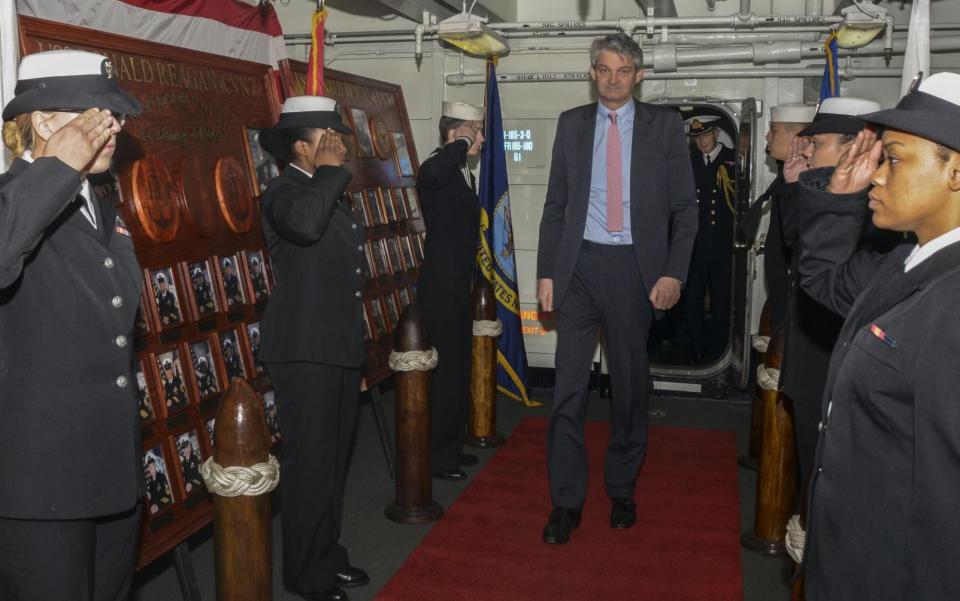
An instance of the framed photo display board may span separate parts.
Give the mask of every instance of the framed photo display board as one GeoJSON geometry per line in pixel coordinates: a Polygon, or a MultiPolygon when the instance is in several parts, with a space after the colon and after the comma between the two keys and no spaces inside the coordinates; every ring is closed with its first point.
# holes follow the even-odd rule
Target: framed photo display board
{"type": "MultiPolygon", "coordinates": [[[[401,312],[414,300],[416,282],[423,256],[424,226],[421,207],[414,185],[419,165],[401,86],[325,68],[325,94],[339,103],[344,121],[354,130],[354,135],[345,137],[349,160],[346,165],[353,175],[347,194],[356,218],[365,228],[366,242],[364,250],[364,334],[367,356],[364,376],[368,386],[373,386],[392,375],[386,362],[395,345],[393,333],[401,312]]],[[[306,63],[288,61],[281,65],[281,78],[287,95],[303,95],[306,75],[306,63]]]]}
{"type": "Polygon", "coordinates": [[[260,316],[274,285],[268,255],[264,248],[258,199],[263,187],[277,172],[256,145],[255,130],[275,124],[281,103],[269,67],[32,18],[20,17],[21,54],[61,48],[89,49],[109,56],[120,85],[140,99],[145,112],[129,118],[118,140],[113,176],[94,184],[114,201],[126,227],[117,227],[118,235],[131,235],[143,270],[144,283],[137,325],[135,377],[143,438],[142,465],[148,483],[138,567],[144,567],[212,520],[212,504],[197,473],[199,464],[213,453],[213,435],[218,404],[232,377],[246,377],[264,397],[266,416],[275,415],[275,402],[257,357],[260,316]]]}

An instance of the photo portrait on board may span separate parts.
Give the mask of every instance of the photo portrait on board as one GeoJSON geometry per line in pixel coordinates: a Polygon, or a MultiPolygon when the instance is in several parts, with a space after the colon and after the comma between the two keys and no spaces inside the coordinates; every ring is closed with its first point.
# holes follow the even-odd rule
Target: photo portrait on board
{"type": "Polygon", "coordinates": [[[143,460],[143,466],[146,482],[147,509],[152,516],[172,504],[174,500],[168,477],[168,472],[163,456],[161,446],[157,446],[145,453],[143,460]]]}

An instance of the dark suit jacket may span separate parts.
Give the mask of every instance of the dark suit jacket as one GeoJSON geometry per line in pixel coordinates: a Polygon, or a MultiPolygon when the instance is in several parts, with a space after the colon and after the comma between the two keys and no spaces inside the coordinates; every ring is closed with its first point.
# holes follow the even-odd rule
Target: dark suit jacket
{"type": "Polygon", "coordinates": [[[140,300],[143,279],[130,236],[115,230],[124,229],[111,204],[99,201],[99,230],[95,230],[80,212],[76,199],[81,184],[79,173],[55,158],[40,158],[33,164],[17,159],[0,179],[0,517],[62,520],[100,516],[130,510],[145,493],[133,349],[135,316],[140,300]]]}
{"type": "Polygon", "coordinates": [[[259,359],[266,362],[306,361],[346,367],[360,367],[365,359],[362,336],[362,284],[363,230],[356,222],[347,203],[340,201],[352,175],[342,167],[320,166],[311,178],[294,167],[288,167],[282,175],[271,181],[263,196],[263,229],[277,284],[269,300],[262,322],[259,359]]]}
{"type": "MultiPolygon", "coordinates": [[[[648,292],[662,275],[685,281],[697,228],[698,214],[687,140],[680,116],[675,110],[635,101],[631,165],[631,229],[634,249],[644,286],[648,292]]],[[[598,104],[594,103],[566,111],[560,115],[553,151],[546,201],[540,226],[537,278],[553,278],[554,307],[559,306],[572,276],[584,236],[592,168],[592,152],[598,104]]]]}
{"type": "Polygon", "coordinates": [[[956,364],[960,351],[960,324],[957,307],[960,290],[960,243],[947,246],[905,274],[904,261],[913,245],[904,244],[887,254],[855,252],[868,214],[866,195],[834,195],[807,187],[802,188],[799,268],[803,290],[846,319],[832,355],[822,407],[823,425],[819,440],[808,515],[806,597],[810,601],[843,599],[898,600],[960,599],[960,580],[955,573],[960,561],[960,522],[955,518],[960,492],[960,405],[957,401],[960,377],[956,364]]]}

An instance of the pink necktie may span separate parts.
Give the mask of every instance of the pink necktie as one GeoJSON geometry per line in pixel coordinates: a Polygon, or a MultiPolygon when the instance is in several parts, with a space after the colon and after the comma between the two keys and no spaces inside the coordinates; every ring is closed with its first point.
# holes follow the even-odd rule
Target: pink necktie
{"type": "Polygon", "coordinates": [[[607,205],[606,209],[607,227],[608,232],[623,232],[622,173],[621,147],[619,130],[617,126],[617,116],[615,112],[610,112],[609,117],[611,121],[608,131],[606,146],[607,162],[607,179],[606,183],[607,193],[607,205]]]}

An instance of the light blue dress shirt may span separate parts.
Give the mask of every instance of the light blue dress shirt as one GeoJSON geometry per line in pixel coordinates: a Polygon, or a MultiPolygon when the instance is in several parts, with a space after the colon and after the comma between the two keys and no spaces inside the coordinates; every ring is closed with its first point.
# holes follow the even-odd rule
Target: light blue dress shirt
{"type": "Polygon", "coordinates": [[[632,99],[617,110],[617,124],[620,135],[622,170],[623,232],[612,233],[607,230],[606,210],[607,202],[607,138],[610,125],[609,110],[602,103],[598,103],[593,148],[593,154],[589,200],[584,236],[585,240],[607,245],[632,245],[630,206],[630,173],[635,105],[632,99]]]}

